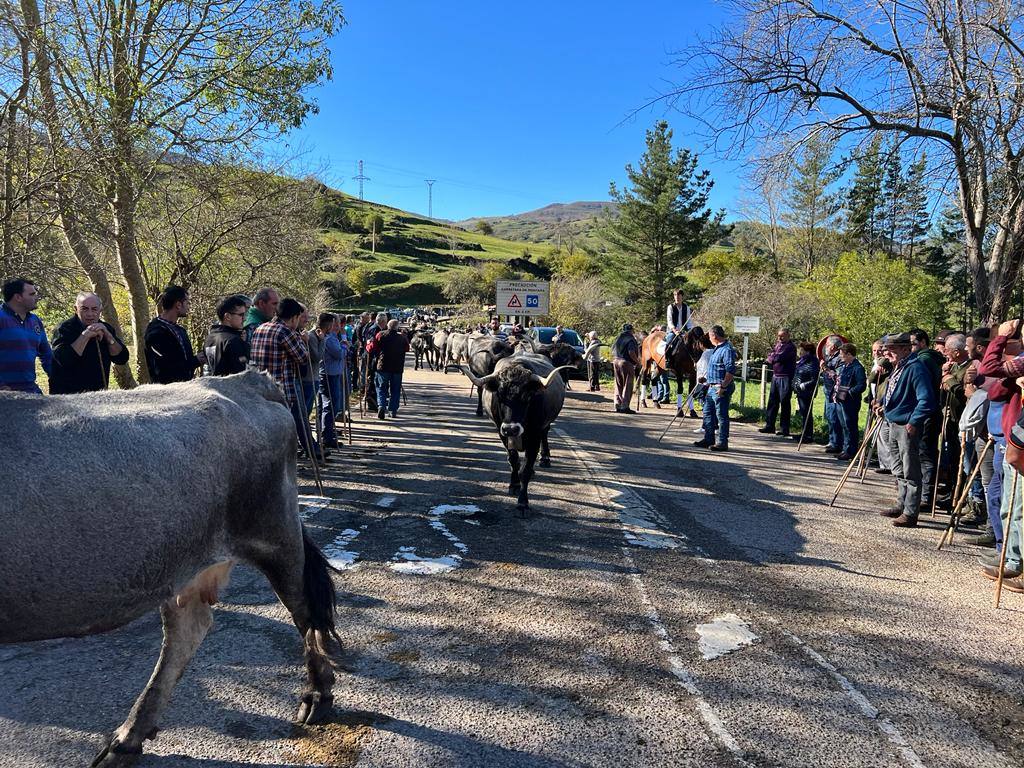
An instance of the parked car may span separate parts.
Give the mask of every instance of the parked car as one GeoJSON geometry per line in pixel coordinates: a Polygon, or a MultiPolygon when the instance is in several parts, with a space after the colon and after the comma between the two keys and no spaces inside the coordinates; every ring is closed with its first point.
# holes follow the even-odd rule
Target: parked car
{"type": "MultiPolygon", "coordinates": [[[[541,326],[535,326],[528,329],[527,333],[540,344],[551,344],[556,332],[555,327],[541,326]]],[[[575,330],[568,328],[563,328],[563,342],[569,344],[582,356],[585,347],[582,340],[575,330]]],[[[569,372],[572,377],[586,378],[587,374],[586,362],[582,361],[575,370],[569,372]]]]}

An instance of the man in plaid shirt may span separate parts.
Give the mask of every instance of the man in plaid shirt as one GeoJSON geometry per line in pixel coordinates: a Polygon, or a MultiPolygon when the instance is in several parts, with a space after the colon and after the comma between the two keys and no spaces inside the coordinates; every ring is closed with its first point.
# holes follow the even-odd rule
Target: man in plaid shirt
{"type": "MultiPolygon", "coordinates": [[[[260,325],[254,331],[251,344],[250,361],[257,369],[268,372],[283,390],[294,419],[300,443],[308,456],[314,453],[311,447],[312,440],[307,417],[300,402],[298,374],[299,366],[305,365],[308,358],[308,350],[303,334],[299,330],[299,324],[305,309],[296,299],[286,298],[280,301],[275,319],[260,325]]],[[[322,460],[323,455],[317,445],[315,452],[317,460],[322,460]]]]}

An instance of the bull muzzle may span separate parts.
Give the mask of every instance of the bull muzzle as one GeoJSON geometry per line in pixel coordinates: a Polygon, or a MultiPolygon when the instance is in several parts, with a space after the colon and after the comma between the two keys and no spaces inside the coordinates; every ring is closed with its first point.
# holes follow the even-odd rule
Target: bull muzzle
{"type": "Polygon", "coordinates": [[[522,425],[516,422],[506,422],[501,424],[500,429],[500,433],[503,437],[512,438],[518,438],[522,436],[524,432],[522,425]]]}

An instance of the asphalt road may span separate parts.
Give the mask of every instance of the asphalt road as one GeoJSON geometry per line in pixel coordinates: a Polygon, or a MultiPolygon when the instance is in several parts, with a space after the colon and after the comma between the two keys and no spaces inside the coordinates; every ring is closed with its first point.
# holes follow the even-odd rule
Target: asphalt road
{"type": "MultiPolygon", "coordinates": [[[[663,443],[656,442],[673,412],[655,409],[632,416],[613,414],[607,393],[571,392],[552,440],[553,468],[540,470],[531,488],[532,515],[520,520],[508,495],[506,458],[488,422],[475,418],[466,380],[457,374],[407,373],[408,404],[394,421],[355,420],[355,442],[328,471],[323,500],[306,477],[303,510],[316,539],[340,568],[340,630],[346,645],[337,684],[335,723],[301,730],[290,725],[302,681],[299,637],[259,572],[240,566],[215,611],[215,625],[186,673],[140,766],[223,768],[242,765],[423,766],[952,766],[996,768],[1024,760],[1024,597],[1005,592],[1002,610],[992,609],[992,589],[973,562],[982,551],[962,535],[951,550],[935,552],[942,520],[911,530],[896,530],[874,513],[889,501],[887,480],[875,476],[846,490],[835,508],[824,506],[841,468],[829,457],[738,425],[726,456],[692,447],[694,422],[678,423],[663,443]]],[[[0,647],[0,765],[26,767],[86,765],[110,730],[119,724],[149,676],[161,642],[156,614],[105,636],[0,647]]]]}

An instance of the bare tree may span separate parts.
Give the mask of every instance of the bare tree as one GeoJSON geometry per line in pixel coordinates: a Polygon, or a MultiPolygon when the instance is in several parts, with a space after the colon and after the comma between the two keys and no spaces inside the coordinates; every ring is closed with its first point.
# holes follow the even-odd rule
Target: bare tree
{"type": "Polygon", "coordinates": [[[1024,6],[1016,0],[907,0],[890,3],[868,0],[724,0],[730,23],[685,53],[680,63],[687,69],[688,83],[671,94],[678,105],[702,119],[716,137],[733,150],[745,150],[750,143],[782,136],[823,136],[858,143],[878,133],[921,145],[934,168],[948,168],[965,224],[965,247],[978,306],[989,321],[1005,316],[1024,253],[1024,180],[1020,163],[1024,146],[1024,47],[1024,6]]]}

